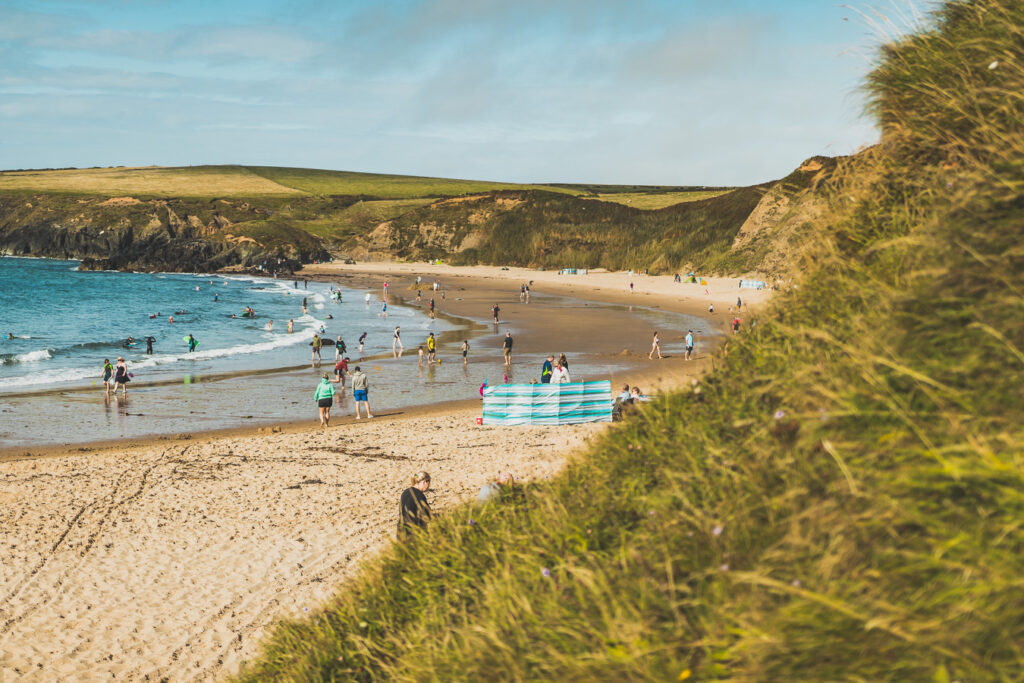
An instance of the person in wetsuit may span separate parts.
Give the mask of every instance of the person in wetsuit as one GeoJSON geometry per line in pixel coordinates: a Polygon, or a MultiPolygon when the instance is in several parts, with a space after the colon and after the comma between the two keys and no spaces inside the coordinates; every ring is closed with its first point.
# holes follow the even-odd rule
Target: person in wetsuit
{"type": "Polygon", "coordinates": [[[153,343],[155,342],[155,338],[151,336],[147,336],[145,340],[146,342],[146,353],[152,355],[153,351],[153,343]]]}

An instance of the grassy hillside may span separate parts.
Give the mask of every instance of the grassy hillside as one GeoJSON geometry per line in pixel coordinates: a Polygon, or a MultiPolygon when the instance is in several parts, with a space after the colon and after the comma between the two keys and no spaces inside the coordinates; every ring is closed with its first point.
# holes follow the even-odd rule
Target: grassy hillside
{"type": "Polygon", "coordinates": [[[545,189],[573,194],[577,191],[548,186],[437,178],[292,168],[270,167],[245,167],[250,171],[278,184],[304,192],[319,195],[356,195],[386,199],[438,197],[453,196],[508,189],[545,189]]]}
{"type": "Polygon", "coordinates": [[[269,180],[241,166],[198,166],[194,167],[157,167],[11,171],[0,172],[0,192],[18,192],[113,196],[130,195],[142,198],[165,197],[247,197],[299,195],[300,191],[269,180]]]}
{"type": "Polygon", "coordinates": [[[364,173],[313,169],[225,165],[221,166],[170,167],[130,167],[79,169],[0,171],[0,190],[113,196],[132,195],[143,197],[176,197],[245,198],[266,196],[311,195],[339,195],[383,199],[434,198],[507,189],[543,189],[577,195],[579,190],[550,186],[364,173]]]}
{"type": "Polygon", "coordinates": [[[438,202],[407,212],[362,240],[370,249],[411,260],[443,258],[457,264],[489,263],[549,268],[569,267],[650,268],[654,273],[675,271],[687,265],[699,266],[728,251],[739,228],[760,200],[765,188],[755,187],[735,190],[706,199],[678,203],[659,210],[644,210],[623,204],[537,191],[498,192],[454,201],[438,202]]]}
{"type": "Polygon", "coordinates": [[[884,48],[869,81],[874,111],[884,131],[881,144],[837,168],[817,238],[804,243],[804,278],[721,349],[712,374],[698,386],[652,403],[599,441],[553,483],[527,487],[486,508],[455,509],[416,540],[387,549],[318,616],[281,625],[241,680],[477,680],[854,680],[1007,681],[1024,679],[1024,605],[1021,580],[1024,552],[1024,266],[1020,224],[1024,200],[1024,6],[1014,0],[945,3],[931,27],[884,48]]]}

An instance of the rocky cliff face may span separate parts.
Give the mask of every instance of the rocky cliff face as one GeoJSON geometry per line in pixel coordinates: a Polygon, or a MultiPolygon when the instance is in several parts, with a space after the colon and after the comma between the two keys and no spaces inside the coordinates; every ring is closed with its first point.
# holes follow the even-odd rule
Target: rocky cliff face
{"type": "Polygon", "coordinates": [[[245,202],[211,200],[114,198],[19,194],[0,196],[0,252],[7,254],[82,259],[82,268],[124,270],[209,272],[232,266],[250,268],[279,261],[287,268],[301,267],[301,263],[326,258],[327,254],[320,240],[302,230],[280,230],[255,238],[248,235],[271,211],[245,202]]]}

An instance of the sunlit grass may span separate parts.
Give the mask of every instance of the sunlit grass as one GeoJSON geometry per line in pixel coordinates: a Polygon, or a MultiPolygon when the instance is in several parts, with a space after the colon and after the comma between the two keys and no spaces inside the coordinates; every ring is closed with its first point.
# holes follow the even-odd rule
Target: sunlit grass
{"type": "Polygon", "coordinates": [[[1024,679],[1024,523],[1024,282],[1020,222],[1024,174],[1024,90],[1023,5],[1009,0],[946,3],[933,29],[885,48],[869,83],[883,131],[882,144],[840,165],[822,192],[831,205],[818,237],[802,245],[803,279],[720,350],[712,373],[699,386],[663,397],[599,439],[559,477],[484,508],[462,507],[445,514],[422,538],[389,548],[314,618],[281,624],[241,680],[854,680],[1007,681],[1024,679]]]}

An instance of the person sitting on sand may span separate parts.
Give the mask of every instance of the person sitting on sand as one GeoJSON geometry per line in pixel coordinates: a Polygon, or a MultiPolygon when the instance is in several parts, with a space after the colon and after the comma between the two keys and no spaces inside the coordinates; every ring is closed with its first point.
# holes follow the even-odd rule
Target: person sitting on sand
{"type": "Polygon", "coordinates": [[[630,401],[631,397],[630,391],[630,387],[628,384],[624,384],[620,393],[615,399],[621,401],[624,403],[630,401]]]}
{"type": "Polygon", "coordinates": [[[507,487],[514,485],[515,480],[513,475],[509,472],[503,472],[495,481],[486,483],[479,491],[477,499],[478,503],[486,503],[493,500],[500,499],[503,492],[507,487]]]}
{"type": "Polygon", "coordinates": [[[630,398],[635,402],[648,402],[652,400],[650,396],[643,395],[639,387],[633,386],[630,392],[630,398]]]}
{"type": "Polygon", "coordinates": [[[402,493],[400,501],[400,514],[398,524],[399,537],[409,538],[415,530],[424,530],[432,516],[425,494],[430,488],[431,479],[428,472],[422,471],[414,475],[411,480],[411,485],[402,493]]]}
{"type": "Polygon", "coordinates": [[[335,391],[329,378],[329,373],[323,372],[321,381],[317,387],[314,398],[318,404],[320,423],[320,427],[329,427],[330,409],[333,403],[335,391]]]}

